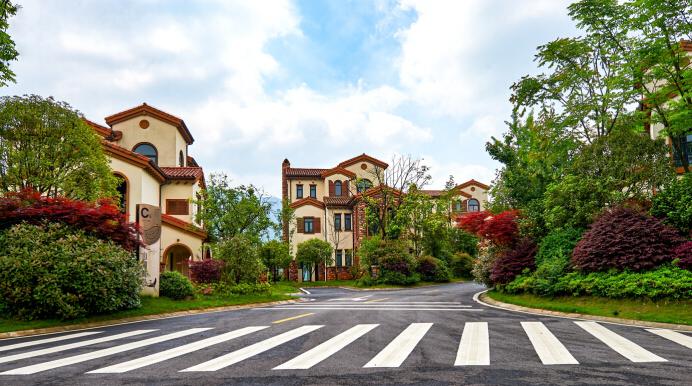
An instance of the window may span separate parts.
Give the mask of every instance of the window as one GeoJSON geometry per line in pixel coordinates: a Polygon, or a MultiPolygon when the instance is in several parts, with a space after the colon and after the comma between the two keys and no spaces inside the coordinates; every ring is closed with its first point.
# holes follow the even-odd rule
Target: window
{"type": "Polygon", "coordinates": [[[123,213],[128,213],[128,201],[127,203],[128,195],[128,190],[127,179],[123,176],[115,173],[115,177],[119,180],[119,185],[118,183],[117,189],[119,196],[119,207],[123,213]]]}
{"type": "Polygon", "coordinates": [[[304,225],[304,233],[314,233],[314,218],[310,217],[306,217],[303,219],[304,225]]]}
{"type": "Polygon", "coordinates": [[[459,212],[463,211],[462,210],[462,202],[460,200],[456,200],[455,203],[454,211],[459,212]]]}
{"type": "Polygon", "coordinates": [[[360,193],[361,193],[371,188],[372,187],[372,183],[370,180],[366,179],[362,179],[357,182],[357,192],[360,193]]]}
{"type": "Polygon", "coordinates": [[[480,210],[480,205],[478,200],[474,199],[469,199],[467,204],[469,213],[470,212],[479,212],[480,210]]]}
{"type": "Polygon", "coordinates": [[[152,145],[148,143],[144,143],[137,145],[133,148],[133,152],[137,153],[146,157],[155,164],[158,164],[158,156],[156,148],[152,145]]]}
{"type": "Polygon", "coordinates": [[[341,196],[342,194],[342,182],[340,181],[336,181],[334,184],[335,197],[336,196],[341,196]]]}
{"type": "Polygon", "coordinates": [[[187,199],[166,199],[166,213],[172,215],[189,215],[189,203],[187,199]]]}
{"type": "Polygon", "coordinates": [[[185,167],[184,156],[182,149],[179,153],[179,166],[181,167],[185,167]]]}
{"type": "Polygon", "coordinates": [[[348,249],[346,249],[345,251],[344,249],[345,255],[345,266],[349,267],[353,265],[352,260],[352,250],[348,249]]]}
{"type": "Polygon", "coordinates": [[[316,199],[317,197],[317,186],[313,184],[311,184],[309,188],[310,188],[310,197],[316,199]]]}
{"type": "Polygon", "coordinates": [[[335,214],[334,217],[334,230],[337,231],[341,231],[341,218],[342,218],[341,214],[335,214]]]}
{"type": "Polygon", "coordinates": [[[675,163],[675,167],[681,167],[683,164],[683,159],[687,160],[688,165],[692,163],[692,133],[686,135],[678,137],[675,141],[673,148],[675,163]]]}
{"type": "Polygon", "coordinates": [[[351,215],[350,213],[346,213],[345,215],[344,213],[344,230],[346,231],[350,231],[352,230],[351,219],[351,215]]]}
{"type": "Polygon", "coordinates": [[[303,197],[303,185],[301,184],[297,184],[296,187],[296,198],[298,199],[302,199],[303,197]]]}
{"type": "Polygon", "coordinates": [[[340,267],[342,266],[342,262],[343,250],[339,249],[335,251],[335,263],[336,267],[340,267]]]}

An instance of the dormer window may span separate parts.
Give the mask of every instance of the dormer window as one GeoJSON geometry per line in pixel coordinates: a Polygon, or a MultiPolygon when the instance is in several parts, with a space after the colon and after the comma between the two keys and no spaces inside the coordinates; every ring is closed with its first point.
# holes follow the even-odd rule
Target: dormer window
{"type": "Polygon", "coordinates": [[[342,196],[342,183],[341,181],[337,181],[334,183],[335,195],[336,196],[342,196]]]}
{"type": "Polygon", "coordinates": [[[179,166],[181,167],[185,167],[184,156],[182,149],[179,153],[179,166]]]}
{"type": "Polygon", "coordinates": [[[146,157],[155,164],[158,165],[158,154],[156,148],[152,144],[148,143],[142,143],[137,145],[133,148],[133,152],[142,155],[146,157]]]}

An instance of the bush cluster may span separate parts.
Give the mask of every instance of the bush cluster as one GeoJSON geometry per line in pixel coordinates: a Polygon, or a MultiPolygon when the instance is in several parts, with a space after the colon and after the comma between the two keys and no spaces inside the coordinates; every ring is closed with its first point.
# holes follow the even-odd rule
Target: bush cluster
{"type": "Polygon", "coordinates": [[[217,282],[221,279],[224,263],[222,260],[210,259],[205,259],[200,261],[192,261],[189,266],[191,279],[196,283],[210,283],[217,282]]]}
{"type": "Polygon", "coordinates": [[[490,279],[494,283],[499,284],[503,284],[511,282],[517,276],[526,270],[532,270],[535,266],[535,258],[537,247],[535,243],[529,239],[522,239],[512,247],[505,250],[497,259],[493,264],[490,279]]]}
{"type": "Polygon", "coordinates": [[[500,288],[504,291],[510,293],[519,293],[524,292],[542,295],[571,295],[575,296],[586,295],[615,298],[681,299],[692,299],[692,272],[667,264],[655,270],[640,272],[627,271],[619,272],[595,272],[587,274],[578,272],[571,272],[561,277],[548,289],[537,289],[536,278],[531,275],[522,275],[512,282],[500,288]]]}
{"type": "Polygon", "coordinates": [[[472,275],[472,271],[475,259],[467,253],[463,252],[460,252],[453,255],[451,259],[450,266],[451,271],[454,277],[461,278],[470,278],[472,275]]]}
{"type": "Polygon", "coordinates": [[[688,173],[683,176],[672,183],[653,197],[651,214],[657,217],[663,218],[666,223],[675,227],[684,233],[689,234],[692,232],[692,173],[688,173]]]}
{"type": "Polygon", "coordinates": [[[581,271],[590,272],[605,271],[611,269],[622,270],[627,269],[637,271],[652,269],[664,263],[673,259],[673,249],[683,241],[676,230],[664,224],[661,220],[654,218],[634,209],[623,207],[617,207],[612,209],[605,210],[596,220],[585,233],[574,249],[572,257],[572,265],[581,271]]]}
{"type": "Polygon", "coordinates": [[[450,271],[445,262],[432,256],[422,256],[417,259],[417,265],[416,270],[420,275],[421,280],[433,282],[446,282],[450,281],[450,271]]]}
{"type": "Polygon", "coordinates": [[[159,290],[160,296],[164,296],[176,300],[182,300],[194,296],[194,287],[187,277],[176,271],[167,271],[160,274],[160,281],[159,290]]]}
{"type": "Polygon", "coordinates": [[[56,318],[69,319],[139,307],[140,303],[139,293],[143,282],[144,270],[133,254],[113,243],[105,241],[62,223],[34,224],[21,223],[0,231],[0,297],[5,313],[24,319],[56,318]]]}
{"type": "Polygon", "coordinates": [[[676,264],[678,267],[692,271],[692,241],[688,241],[681,244],[674,250],[673,254],[674,258],[678,260],[676,264]]]}
{"type": "Polygon", "coordinates": [[[115,205],[109,201],[102,200],[96,203],[74,200],[63,197],[53,198],[42,196],[38,193],[28,190],[15,193],[11,193],[0,199],[0,229],[5,229],[19,223],[37,224],[59,222],[81,230],[104,241],[111,241],[130,251],[134,251],[139,247],[138,232],[135,224],[128,222],[125,214],[115,205]]]}

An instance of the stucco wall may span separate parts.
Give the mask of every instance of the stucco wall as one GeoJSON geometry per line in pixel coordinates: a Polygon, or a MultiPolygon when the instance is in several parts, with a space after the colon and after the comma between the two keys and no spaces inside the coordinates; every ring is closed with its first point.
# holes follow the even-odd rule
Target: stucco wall
{"type": "MultiPolygon", "coordinates": [[[[468,186],[460,190],[470,195],[474,198],[478,200],[480,204],[480,209],[481,211],[486,209],[488,200],[488,194],[486,190],[478,186],[473,186],[468,186]],[[471,190],[475,187],[475,191],[471,190]]],[[[466,199],[465,197],[459,196],[460,199],[466,199]]]]}
{"type": "Polygon", "coordinates": [[[192,250],[194,260],[201,260],[203,256],[202,251],[202,240],[198,237],[194,236],[189,233],[183,231],[164,223],[162,226],[161,250],[162,252],[160,261],[164,263],[165,257],[163,255],[164,251],[169,247],[176,244],[184,244],[192,250]]]}
{"type": "Polygon", "coordinates": [[[317,194],[316,198],[321,201],[326,194],[324,187],[324,181],[320,179],[303,179],[301,180],[293,179],[289,181],[289,201],[292,202],[296,201],[296,185],[301,184],[303,185],[303,198],[310,197],[310,185],[313,184],[317,186],[317,194]]]}
{"type": "MultiPolygon", "coordinates": [[[[170,214],[167,213],[166,200],[171,199],[182,199],[189,200],[193,198],[193,185],[189,182],[176,182],[178,181],[164,185],[162,188],[162,207],[163,213],[170,214]]],[[[193,206],[191,202],[187,204],[191,206],[188,209],[188,215],[171,215],[174,217],[187,222],[192,222],[193,215],[192,217],[193,206]]]]}
{"type": "MultiPolygon", "coordinates": [[[[344,214],[347,213],[352,214],[351,210],[347,209],[331,209],[327,208],[327,221],[326,219],[327,226],[323,230],[326,235],[327,240],[335,251],[333,253],[333,258],[336,253],[336,249],[353,249],[353,218],[351,223],[352,231],[344,231],[344,214]],[[341,230],[338,234],[338,245],[337,242],[336,232],[334,228],[334,218],[335,214],[341,214],[341,230]]],[[[332,264],[333,267],[336,264],[332,264]]]]}
{"type": "MultiPolygon", "coordinates": [[[[348,166],[345,169],[350,171],[356,174],[356,179],[367,179],[371,181],[374,185],[378,185],[378,179],[375,174],[377,169],[376,169],[375,165],[369,162],[359,162],[353,165],[348,166]],[[362,169],[362,164],[366,164],[366,169],[362,169]]],[[[379,172],[382,173],[382,169],[379,169],[379,172]]]]}
{"type": "Polygon", "coordinates": [[[116,173],[120,173],[126,177],[128,181],[128,206],[127,210],[130,221],[135,221],[136,217],[136,204],[143,203],[159,206],[159,182],[147,172],[138,167],[112,157],[108,157],[111,169],[116,173]]]}
{"type": "Polygon", "coordinates": [[[186,156],[186,143],[176,127],[149,116],[139,116],[116,124],[111,127],[115,130],[122,131],[123,135],[121,139],[117,142],[118,145],[132,151],[135,145],[142,142],[148,142],[155,146],[158,152],[158,165],[174,167],[178,165],[178,154],[181,149],[186,156]],[[138,123],[143,119],[149,120],[149,127],[143,130],[138,123]]]}
{"type": "Polygon", "coordinates": [[[319,238],[326,241],[324,232],[326,227],[325,214],[323,209],[310,205],[305,205],[295,209],[295,218],[310,217],[320,218],[321,228],[321,232],[319,233],[310,234],[298,233],[296,228],[297,224],[296,220],[291,222],[290,226],[293,233],[292,252],[294,257],[297,250],[297,245],[302,242],[314,238],[319,238]]]}

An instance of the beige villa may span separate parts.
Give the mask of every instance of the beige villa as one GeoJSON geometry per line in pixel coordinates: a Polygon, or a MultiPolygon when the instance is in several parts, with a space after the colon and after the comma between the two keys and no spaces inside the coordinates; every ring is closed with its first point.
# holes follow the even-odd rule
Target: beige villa
{"type": "Polygon", "coordinates": [[[176,270],[188,276],[188,263],[193,260],[201,260],[209,253],[204,244],[207,234],[202,224],[195,219],[198,208],[194,201],[205,186],[204,171],[187,151],[194,138],[183,120],[144,103],[136,107],[105,117],[106,126],[87,120],[88,124],[102,137],[102,145],[114,174],[122,180],[118,189],[121,195],[121,206],[131,222],[136,220],[137,204],[149,204],[161,208],[161,239],[140,252],[140,257],[146,262],[148,274],[146,291],[158,295],[158,281],[159,271],[176,270]]]}
{"type": "MultiPolygon", "coordinates": [[[[290,239],[290,247],[294,255],[298,244],[313,238],[320,238],[330,243],[334,249],[334,264],[316,269],[305,269],[294,262],[289,268],[288,276],[290,280],[306,281],[323,280],[325,273],[328,280],[352,278],[351,268],[358,265],[357,248],[368,233],[364,207],[359,199],[363,196],[377,196],[381,187],[377,186],[377,173],[383,172],[388,168],[389,164],[365,154],[346,160],[331,168],[293,168],[287,158],[282,164],[282,197],[294,210],[295,219],[284,230],[284,237],[290,239]]],[[[458,215],[483,210],[487,202],[487,194],[488,186],[471,179],[453,189],[457,192],[452,209],[458,215]]],[[[434,197],[439,197],[443,191],[425,190],[424,193],[434,197]]]]}

